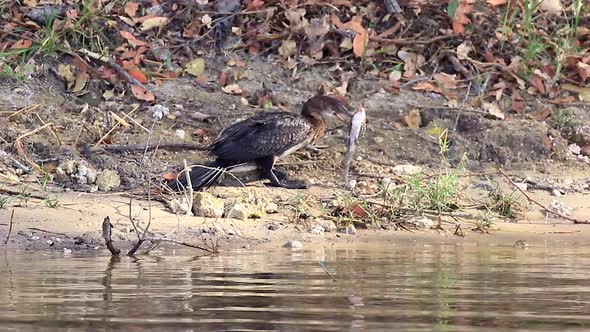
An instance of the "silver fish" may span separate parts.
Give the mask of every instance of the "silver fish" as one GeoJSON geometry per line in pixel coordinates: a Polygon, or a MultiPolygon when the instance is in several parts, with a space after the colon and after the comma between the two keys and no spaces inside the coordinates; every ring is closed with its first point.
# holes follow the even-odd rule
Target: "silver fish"
{"type": "Polygon", "coordinates": [[[349,170],[353,157],[355,153],[359,138],[363,134],[365,130],[366,120],[366,112],[364,108],[360,107],[358,111],[354,115],[351,120],[349,127],[349,133],[346,141],[347,149],[342,161],[342,166],[343,170],[342,175],[346,184],[348,185],[348,176],[349,170]]]}

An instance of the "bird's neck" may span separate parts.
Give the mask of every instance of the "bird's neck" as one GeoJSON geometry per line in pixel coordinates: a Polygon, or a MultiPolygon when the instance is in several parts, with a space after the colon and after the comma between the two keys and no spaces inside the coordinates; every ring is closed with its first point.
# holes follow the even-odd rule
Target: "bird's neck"
{"type": "Polygon", "coordinates": [[[312,142],[316,141],[324,135],[326,127],[325,121],[321,115],[314,113],[309,113],[305,112],[302,114],[304,118],[310,122],[312,126],[312,142]]]}

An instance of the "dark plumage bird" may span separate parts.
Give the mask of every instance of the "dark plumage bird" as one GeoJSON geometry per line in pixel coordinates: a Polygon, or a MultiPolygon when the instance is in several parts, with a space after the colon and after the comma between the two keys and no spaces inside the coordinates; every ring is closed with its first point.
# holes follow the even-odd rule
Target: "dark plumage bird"
{"type": "MultiPolygon", "coordinates": [[[[293,189],[302,189],[308,187],[303,181],[287,179],[287,174],[274,168],[276,161],[318,140],[324,134],[326,127],[325,119],[334,118],[343,121],[350,119],[352,111],[349,105],[334,97],[320,95],[311,98],[304,103],[300,114],[288,112],[275,111],[258,113],[252,117],[229,126],[223,130],[216,139],[208,148],[209,154],[215,157],[214,161],[204,166],[194,166],[189,173],[193,189],[198,190],[209,187],[225,172],[255,167],[260,171],[262,176],[270,180],[270,185],[293,189]]],[[[168,186],[174,190],[179,190],[187,186],[185,174],[180,174],[177,179],[169,182],[168,186]]]]}

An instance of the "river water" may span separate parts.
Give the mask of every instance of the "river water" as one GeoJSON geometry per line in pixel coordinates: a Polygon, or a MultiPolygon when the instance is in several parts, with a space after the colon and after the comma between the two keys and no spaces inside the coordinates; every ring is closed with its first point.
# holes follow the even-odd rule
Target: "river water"
{"type": "Polygon", "coordinates": [[[170,252],[135,258],[123,257],[116,259],[103,255],[0,251],[0,331],[248,331],[559,331],[590,330],[590,247],[550,248],[539,246],[523,249],[506,246],[414,243],[355,246],[342,248],[290,250],[281,248],[269,251],[238,251],[207,257],[198,257],[187,251],[170,252]]]}

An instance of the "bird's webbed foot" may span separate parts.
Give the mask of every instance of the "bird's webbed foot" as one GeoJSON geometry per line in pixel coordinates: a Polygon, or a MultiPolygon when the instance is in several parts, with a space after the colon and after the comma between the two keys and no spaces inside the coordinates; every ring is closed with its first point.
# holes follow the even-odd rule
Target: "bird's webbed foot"
{"type": "Polygon", "coordinates": [[[307,184],[304,180],[299,180],[293,179],[295,180],[284,179],[282,179],[277,182],[271,182],[270,185],[274,187],[281,187],[287,189],[308,189],[309,186],[307,184]]]}

